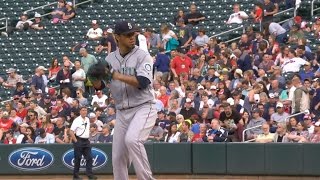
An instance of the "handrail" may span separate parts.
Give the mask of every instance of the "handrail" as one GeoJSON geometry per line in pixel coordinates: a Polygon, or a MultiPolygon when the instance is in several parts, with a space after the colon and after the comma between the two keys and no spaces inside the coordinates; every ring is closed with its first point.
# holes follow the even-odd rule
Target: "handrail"
{"type": "Polygon", "coordinates": [[[0,18],[0,20],[5,20],[6,22],[5,23],[5,27],[0,28],[0,30],[5,29],[6,33],[8,31],[7,27],[8,29],[8,18],[4,17],[5,18],[0,18]]]}
{"type": "MultiPolygon", "coordinates": [[[[80,5],[83,4],[90,2],[93,3],[93,0],[86,0],[88,1],[84,1],[79,3],[73,6],[75,7],[80,5]]],[[[74,1],[75,3],[75,0],[74,1]]]]}
{"type": "Polygon", "coordinates": [[[48,4],[36,7],[37,8],[32,8],[23,12],[26,14],[28,12],[36,10],[42,8],[52,5],[59,3],[57,2],[51,2],[53,3],[48,3],[48,4]]]}
{"type": "Polygon", "coordinates": [[[285,122],[288,122],[291,117],[293,117],[303,114],[309,114],[310,113],[309,110],[305,110],[304,112],[301,112],[293,114],[287,117],[286,116],[285,122]]]}
{"type": "Polygon", "coordinates": [[[320,9],[320,7],[315,9],[314,8],[314,4],[316,0],[312,0],[311,5],[311,17],[315,16],[314,15],[314,12],[320,9]]]}
{"type": "Polygon", "coordinates": [[[242,141],[245,142],[245,132],[249,130],[258,128],[262,126],[263,125],[256,125],[258,126],[254,126],[246,129],[242,132],[242,141]]]}
{"type": "MultiPolygon", "coordinates": [[[[213,38],[218,36],[223,35],[230,32],[243,28],[244,25],[242,24],[241,26],[225,31],[211,36],[210,38],[213,38]]],[[[278,16],[278,15],[289,11],[294,10],[294,14],[296,14],[296,12],[297,8],[290,8],[279,12],[275,14],[274,15],[274,16],[278,16]]],[[[236,40],[236,38],[235,38],[232,40],[236,40]]],[[[229,42],[231,41],[229,40],[228,40],[229,42]]]]}

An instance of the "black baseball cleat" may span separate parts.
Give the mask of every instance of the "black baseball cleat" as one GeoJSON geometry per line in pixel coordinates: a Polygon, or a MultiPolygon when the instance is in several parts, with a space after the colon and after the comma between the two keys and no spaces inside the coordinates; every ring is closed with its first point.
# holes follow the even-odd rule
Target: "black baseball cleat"
{"type": "Polygon", "coordinates": [[[78,176],[74,176],[73,179],[74,180],[84,180],[82,178],[78,176]]]}
{"type": "Polygon", "coordinates": [[[88,175],[89,180],[97,180],[98,178],[98,177],[94,175],[90,175],[89,177],[88,175]]]}

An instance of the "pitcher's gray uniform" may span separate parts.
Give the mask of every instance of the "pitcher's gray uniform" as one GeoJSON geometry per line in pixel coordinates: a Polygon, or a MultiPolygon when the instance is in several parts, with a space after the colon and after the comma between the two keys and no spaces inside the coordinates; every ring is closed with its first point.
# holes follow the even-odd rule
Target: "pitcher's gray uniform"
{"type": "MultiPolygon", "coordinates": [[[[116,123],[114,131],[112,149],[113,171],[115,180],[128,180],[128,168],[132,161],[134,166],[138,180],[149,180],[153,179],[152,174],[143,142],[148,138],[150,132],[156,121],[157,113],[155,106],[155,101],[153,93],[152,83],[145,89],[140,89],[120,81],[116,80],[112,80],[110,84],[111,93],[115,101],[117,111],[116,118],[116,123]]],[[[149,54],[135,46],[124,58],[120,54],[118,49],[107,57],[106,61],[111,65],[113,69],[125,75],[138,76],[142,76],[148,78],[152,82],[152,74],[153,60],[149,54]]]]}

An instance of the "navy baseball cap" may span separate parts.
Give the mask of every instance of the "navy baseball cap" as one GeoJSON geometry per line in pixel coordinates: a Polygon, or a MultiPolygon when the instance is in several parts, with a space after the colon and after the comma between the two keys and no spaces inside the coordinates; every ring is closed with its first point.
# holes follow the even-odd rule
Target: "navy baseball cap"
{"type": "Polygon", "coordinates": [[[121,21],[117,23],[116,22],[115,29],[114,33],[119,35],[122,34],[127,34],[135,32],[138,32],[139,30],[140,29],[133,24],[133,23],[126,21],[121,21]]]}

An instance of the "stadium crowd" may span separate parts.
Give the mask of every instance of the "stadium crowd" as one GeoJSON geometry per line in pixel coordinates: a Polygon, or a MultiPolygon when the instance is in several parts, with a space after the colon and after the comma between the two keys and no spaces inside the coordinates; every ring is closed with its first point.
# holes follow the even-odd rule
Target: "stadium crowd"
{"type": "MultiPolygon", "coordinates": [[[[172,143],[179,142],[235,142],[247,140],[263,143],[272,142],[320,142],[320,49],[312,51],[304,34],[312,34],[318,39],[320,35],[320,18],[315,19],[315,22],[306,22],[299,15],[281,25],[273,21],[273,15],[278,12],[281,1],[266,0],[256,4],[252,12],[240,11],[241,4],[234,4],[233,12],[227,20],[227,24],[258,24],[262,27],[255,29],[249,25],[242,35],[240,41],[229,44],[207,36],[205,30],[197,25],[207,17],[199,12],[195,4],[190,5],[190,12],[186,13],[181,9],[173,20],[176,28],[171,31],[169,24],[163,24],[157,34],[154,27],[145,27],[136,37],[137,44],[142,50],[158,49],[158,53],[152,56],[154,60],[154,93],[158,115],[157,121],[150,134],[148,140],[172,143]],[[245,128],[254,128],[247,131],[243,140],[242,134],[245,128]]],[[[5,102],[5,107],[0,110],[0,135],[1,143],[7,144],[40,143],[71,143],[68,131],[71,123],[79,114],[80,107],[85,106],[91,107],[91,111],[88,115],[90,122],[90,142],[95,143],[112,143],[112,130],[117,121],[115,103],[108,90],[95,91],[86,75],[89,67],[99,61],[87,48],[86,43],[80,43],[71,50],[79,52],[79,59],[71,59],[65,54],[62,59],[54,58],[50,67],[39,66],[32,77],[30,88],[26,88],[26,82],[12,67],[7,70],[8,77],[0,79],[2,86],[13,91],[13,100],[5,102]],[[49,88],[48,83],[57,83],[60,88],[49,88]]],[[[92,20],[92,27],[86,33],[86,39],[98,40],[100,43],[94,50],[100,57],[117,50],[112,28],[101,29],[97,20],[92,20]]],[[[52,12],[52,23],[67,23],[68,19],[77,17],[71,3],[59,0],[59,7],[52,12]]],[[[36,23],[28,22],[24,14],[20,20],[28,23],[18,23],[15,30],[32,28],[45,31],[36,13],[36,23]]],[[[292,1],[286,0],[286,8],[292,7],[292,1]]]]}

